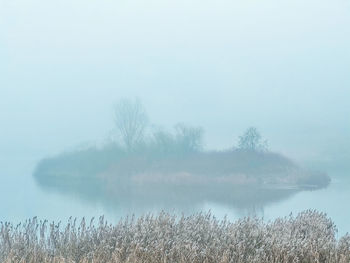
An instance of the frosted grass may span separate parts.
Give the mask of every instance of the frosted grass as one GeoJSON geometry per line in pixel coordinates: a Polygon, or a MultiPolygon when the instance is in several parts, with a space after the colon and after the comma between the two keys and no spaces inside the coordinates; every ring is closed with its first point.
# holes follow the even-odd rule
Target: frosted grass
{"type": "Polygon", "coordinates": [[[256,217],[248,217],[231,222],[226,219],[218,220],[210,213],[199,213],[189,216],[178,216],[162,212],[156,215],[148,214],[138,218],[128,217],[115,224],[110,224],[101,216],[96,223],[93,219],[87,223],[84,218],[78,223],[76,219],[70,218],[64,227],[59,223],[38,220],[34,218],[17,225],[6,222],[0,224],[0,262],[7,262],[223,262],[350,262],[350,236],[346,235],[338,239],[336,238],[337,230],[333,222],[325,214],[312,210],[307,210],[296,215],[277,219],[273,221],[266,222],[256,217]]]}

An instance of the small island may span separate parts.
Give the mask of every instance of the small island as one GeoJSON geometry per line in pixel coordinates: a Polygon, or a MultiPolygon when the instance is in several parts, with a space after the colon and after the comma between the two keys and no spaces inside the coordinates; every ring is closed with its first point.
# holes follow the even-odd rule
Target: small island
{"type": "Polygon", "coordinates": [[[203,151],[203,128],[181,124],[176,124],[173,132],[157,129],[146,132],[149,124],[147,115],[139,100],[123,100],[115,106],[115,122],[120,139],[99,147],[95,146],[66,153],[54,157],[43,159],[37,166],[34,175],[40,186],[63,192],[76,194],[88,200],[101,201],[112,204],[117,201],[130,202],[173,204],[197,203],[205,201],[219,202],[240,208],[255,206],[263,206],[268,203],[285,198],[296,192],[304,190],[313,190],[326,187],[329,183],[330,179],[327,174],[304,169],[283,155],[269,151],[267,143],[255,127],[248,128],[243,135],[239,137],[238,145],[229,149],[220,151],[203,151]]]}

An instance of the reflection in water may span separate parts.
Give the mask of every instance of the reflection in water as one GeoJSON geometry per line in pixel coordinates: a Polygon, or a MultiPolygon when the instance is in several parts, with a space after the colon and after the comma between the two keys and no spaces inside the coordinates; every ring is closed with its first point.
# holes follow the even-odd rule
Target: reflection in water
{"type": "Polygon", "coordinates": [[[77,197],[82,200],[91,203],[97,203],[101,204],[109,210],[120,211],[144,212],[164,210],[173,210],[181,212],[192,211],[195,209],[199,209],[209,203],[221,205],[242,213],[247,213],[252,214],[263,210],[266,205],[285,200],[301,190],[296,188],[264,187],[255,185],[247,186],[232,186],[232,184],[215,183],[209,184],[193,184],[179,183],[175,184],[153,183],[132,183],[120,182],[120,184],[110,184],[98,180],[88,179],[84,180],[78,179],[76,180],[41,181],[37,184],[43,189],[50,192],[56,192],[64,195],[77,197]]]}
{"type": "Polygon", "coordinates": [[[101,148],[91,147],[63,154],[40,161],[35,169],[34,176],[40,187],[63,194],[77,196],[83,200],[93,203],[97,202],[112,210],[123,208],[148,211],[154,208],[167,210],[172,209],[180,211],[191,210],[195,207],[201,207],[206,203],[217,203],[238,210],[245,210],[251,213],[262,210],[268,204],[283,200],[300,191],[310,187],[315,189],[327,186],[329,182],[329,178],[326,174],[313,172],[303,169],[287,158],[281,155],[267,151],[263,151],[240,149],[208,152],[198,151],[179,151],[178,148],[165,153],[157,148],[148,146],[132,151],[126,151],[117,144],[109,144],[101,148]]]}
{"type": "MultiPolygon", "coordinates": [[[[347,168],[337,174],[331,173],[332,181],[330,186],[324,189],[313,191],[291,192],[275,201],[264,203],[264,206],[252,205],[250,209],[228,202],[220,202],[220,198],[203,200],[194,204],[189,198],[186,203],[186,196],[167,192],[169,199],[156,198],[141,200],[136,198],[135,192],[130,191],[128,198],[106,202],[102,196],[99,200],[73,191],[41,186],[39,188],[31,175],[37,159],[14,158],[1,161],[2,171],[2,182],[0,186],[0,196],[3,201],[0,206],[0,221],[6,221],[19,222],[31,217],[37,216],[41,218],[64,222],[69,216],[78,217],[84,216],[90,218],[104,214],[110,222],[114,222],[121,218],[131,214],[139,215],[151,212],[157,212],[165,207],[168,211],[188,214],[194,212],[211,210],[215,216],[221,218],[226,215],[232,220],[252,213],[256,213],[268,220],[289,215],[291,212],[296,213],[310,208],[325,212],[334,220],[339,230],[339,236],[350,230],[349,217],[350,219],[350,210],[343,206],[350,201],[350,173],[347,168]],[[181,200],[181,202],[172,202],[176,201],[181,200]]],[[[193,201],[200,197],[192,194],[193,201]]],[[[220,194],[225,197],[225,192],[220,194]]]]}

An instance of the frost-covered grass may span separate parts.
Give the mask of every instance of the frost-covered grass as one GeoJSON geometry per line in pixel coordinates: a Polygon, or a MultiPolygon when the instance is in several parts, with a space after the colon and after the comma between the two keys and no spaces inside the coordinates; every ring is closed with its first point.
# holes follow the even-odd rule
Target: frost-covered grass
{"type": "Polygon", "coordinates": [[[225,219],[219,220],[209,213],[205,214],[200,213],[189,216],[178,217],[163,212],[157,215],[146,215],[137,219],[132,217],[121,221],[114,225],[107,223],[102,216],[98,222],[87,223],[84,219],[79,223],[71,218],[66,225],[51,223],[34,218],[16,226],[10,223],[1,223],[0,230],[0,262],[350,262],[350,238],[349,234],[336,240],[336,228],[332,221],[325,214],[312,210],[308,210],[297,215],[278,219],[270,222],[265,222],[260,219],[250,217],[231,222],[225,219]]]}

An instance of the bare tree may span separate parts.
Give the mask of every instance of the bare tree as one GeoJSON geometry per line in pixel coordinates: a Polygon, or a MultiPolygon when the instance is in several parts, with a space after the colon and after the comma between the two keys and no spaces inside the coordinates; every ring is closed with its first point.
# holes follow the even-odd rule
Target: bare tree
{"type": "Polygon", "coordinates": [[[115,106],[114,116],[115,118],[115,123],[119,134],[123,142],[128,150],[134,149],[137,145],[143,141],[144,137],[145,130],[148,124],[148,117],[146,112],[144,108],[139,100],[135,98],[134,100],[126,99],[120,100],[115,106]]]}
{"type": "Polygon", "coordinates": [[[239,141],[238,145],[239,149],[257,151],[267,151],[268,147],[268,145],[267,140],[263,140],[262,137],[256,127],[251,127],[247,129],[243,135],[239,137],[239,141]]]}

